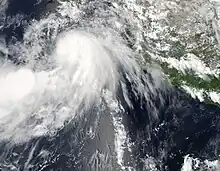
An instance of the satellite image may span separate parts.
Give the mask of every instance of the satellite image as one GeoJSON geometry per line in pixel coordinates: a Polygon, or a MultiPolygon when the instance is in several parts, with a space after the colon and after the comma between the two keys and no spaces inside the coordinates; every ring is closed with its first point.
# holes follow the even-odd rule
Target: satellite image
{"type": "Polygon", "coordinates": [[[0,0],[0,171],[220,171],[220,0],[0,0]]]}

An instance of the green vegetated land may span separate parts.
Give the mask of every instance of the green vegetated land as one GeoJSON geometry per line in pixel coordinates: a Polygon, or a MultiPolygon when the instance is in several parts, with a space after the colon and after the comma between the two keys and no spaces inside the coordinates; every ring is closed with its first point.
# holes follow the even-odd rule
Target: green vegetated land
{"type": "MultiPolygon", "coordinates": [[[[194,72],[190,71],[188,73],[184,74],[180,71],[174,68],[170,68],[166,65],[168,64],[162,63],[161,66],[165,74],[166,74],[173,85],[179,87],[182,85],[186,85],[192,88],[198,89],[198,90],[202,89],[206,92],[214,91],[215,92],[220,92],[220,77],[216,77],[212,75],[208,75],[207,79],[205,80],[197,76],[194,72]]],[[[203,95],[206,103],[213,104],[220,106],[220,104],[213,102],[207,94],[205,94],[203,95]]]]}
{"type": "MultiPolygon", "coordinates": [[[[175,35],[175,41],[172,41],[172,39],[167,39],[166,42],[170,45],[169,51],[163,52],[156,52],[157,55],[165,57],[171,57],[179,59],[188,53],[194,54],[196,56],[205,63],[209,66],[213,64],[217,64],[220,60],[220,52],[217,40],[213,39],[213,34],[211,40],[210,35],[205,33],[195,34],[189,38],[185,38],[177,35],[172,32],[171,37],[175,35]]],[[[155,62],[159,64],[173,85],[179,87],[182,85],[185,85],[198,90],[202,89],[206,92],[220,92],[220,75],[209,75],[205,78],[200,78],[194,71],[190,70],[183,72],[174,68],[169,67],[169,64],[165,62],[157,61],[155,62]]],[[[216,105],[220,106],[220,104],[214,103],[205,92],[203,95],[206,103],[216,104],[216,105]]],[[[145,59],[149,60],[150,55],[146,53],[145,59]]]]}
{"type": "Polygon", "coordinates": [[[171,82],[175,85],[179,86],[184,84],[190,87],[193,87],[197,89],[203,89],[207,91],[212,91],[219,92],[220,90],[220,77],[218,77],[211,75],[207,75],[207,78],[205,79],[198,77],[193,71],[189,71],[185,74],[178,70],[174,68],[169,68],[167,64],[166,63],[162,63],[161,66],[163,70],[168,76],[171,82]]]}

